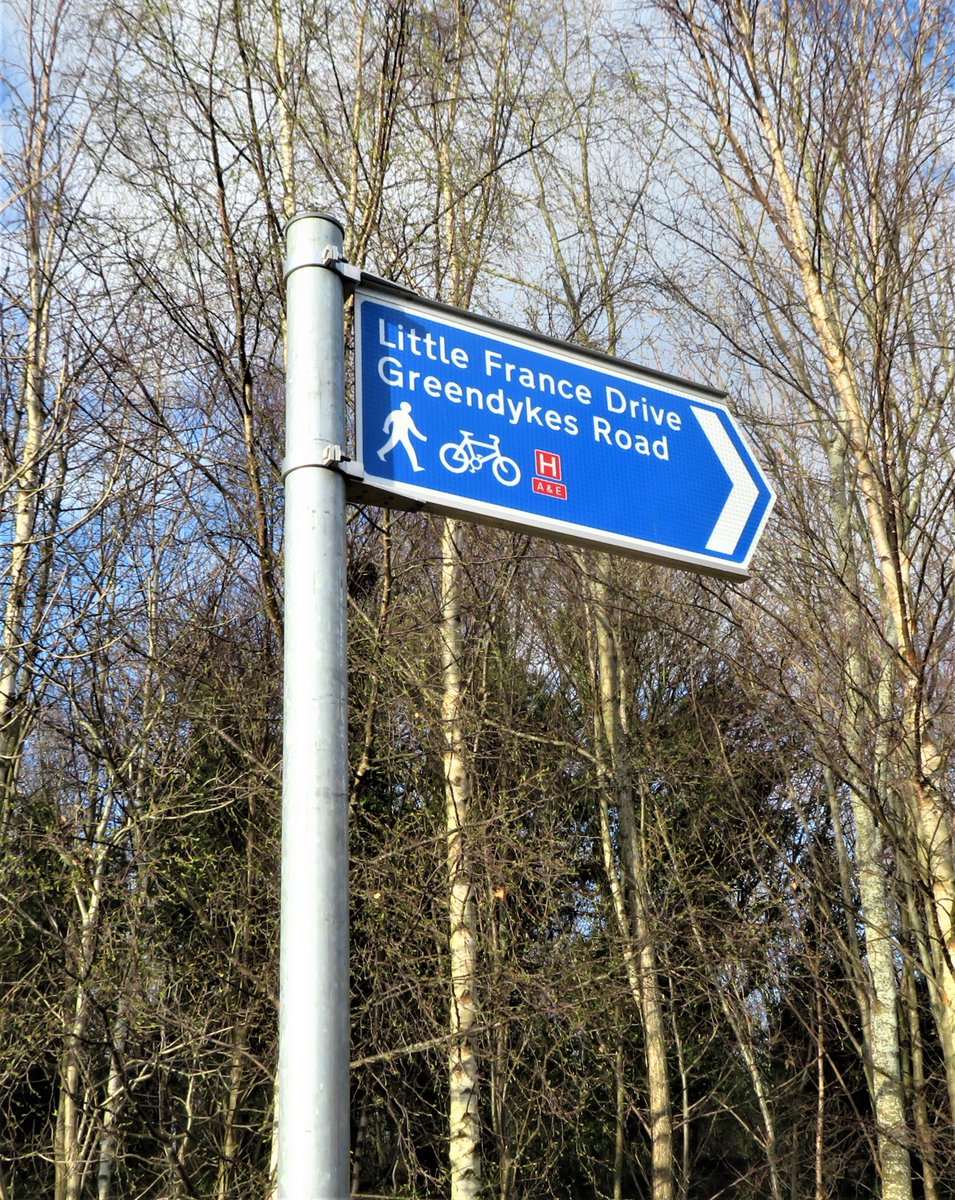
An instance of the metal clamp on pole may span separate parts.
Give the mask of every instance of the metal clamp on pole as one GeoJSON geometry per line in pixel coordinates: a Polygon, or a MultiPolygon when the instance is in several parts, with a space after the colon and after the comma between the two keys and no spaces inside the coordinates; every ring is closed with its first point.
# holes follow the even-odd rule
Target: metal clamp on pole
{"type": "MultiPolygon", "coordinates": [[[[294,471],[306,468],[316,468],[336,470],[354,462],[337,443],[324,446],[316,462],[311,455],[303,461],[297,462],[293,461],[287,456],[282,460],[281,469],[281,476],[284,481],[294,471]]],[[[354,472],[346,470],[346,475],[354,472]]]]}
{"type": "Polygon", "coordinates": [[[340,471],[345,441],[343,279],[325,265],[330,253],[340,257],[344,231],[335,218],[307,212],[291,220],[286,232],[287,356],[285,491],[285,613],[278,1141],[278,1200],[345,1200],[349,1193],[349,1015],[345,529],[345,480],[340,471]]]}
{"type": "MultiPolygon", "coordinates": [[[[287,242],[284,274],[286,282],[294,271],[302,267],[315,266],[331,271],[340,277],[349,295],[357,287],[364,283],[392,292],[410,297],[417,296],[415,290],[397,282],[377,275],[348,262],[345,258],[341,240],[324,244],[319,241],[312,243],[303,242],[294,246],[287,242]]],[[[307,219],[315,214],[303,214],[292,221],[307,219]]]]}
{"type": "Polygon", "coordinates": [[[321,242],[321,233],[316,233],[317,240],[296,239],[295,245],[287,238],[284,276],[287,283],[293,272],[303,267],[318,266],[336,274],[341,278],[348,295],[363,283],[401,295],[413,298],[419,294],[413,289],[397,282],[375,274],[348,262],[344,255],[340,224],[333,218],[324,217],[320,214],[305,213],[293,218],[289,225],[289,231],[294,222],[315,218],[333,222],[340,232],[337,241],[321,242]]]}
{"type": "Polygon", "coordinates": [[[336,272],[343,279],[350,292],[360,284],[363,274],[360,268],[348,262],[342,253],[336,253],[336,249],[332,247],[327,247],[323,266],[336,272]]]}

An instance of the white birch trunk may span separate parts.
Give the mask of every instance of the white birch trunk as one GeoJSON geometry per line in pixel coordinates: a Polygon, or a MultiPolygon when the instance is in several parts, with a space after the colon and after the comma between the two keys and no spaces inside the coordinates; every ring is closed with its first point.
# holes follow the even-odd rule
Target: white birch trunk
{"type": "Polygon", "coordinates": [[[97,1200],[109,1200],[118,1144],[116,1126],[121,1112],[124,1086],[120,1060],[125,1050],[126,1021],[120,1016],[114,1022],[109,1074],[105,1101],[103,1106],[99,1161],[97,1173],[97,1200]]]}
{"type": "Polygon", "coordinates": [[[477,944],[474,893],[468,843],[471,796],[466,760],[462,715],[461,563],[457,541],[458,522],[445,521],[442,536],[441,654],[443,693],[442,699],[449,911],[450,984],[449,1029],[452,1039],[449,1061],[449,1153],[452,1200],[476,1200],[482,1192],[481,1123],[479,1108],[479,1076],[476,1049],[471,1033],[477,1018],[476,990],[477,944]]]}
{"type": "MultiPolygon", "coordinates": [[[[55,1200],[79,1200],[85,1164],[85,1139],[83,1133],[85,1098],[81,1055],[90,1016],[89,990],[86,983],[92,966],[100,920],[106,850],[101,850],[98,855],[88,896],[84,900],[78,887],[75,892],[79,915],[79,946],[73,967],[77,980],[72,1007],[73,1011],[64,1038],[61,1059],[54,1189],[55,1200]]],[[[97,828],[97,834],[105,838],[105,827],[109,811],[107,807],[107,815],[97,828]]]]}
{"type": "MultiPolygon", "coordinates": [[[[42,461],[51,448],[47,443],[45,399],[50,308],[50,291],[45,279],[49,249],[41,243],[40,216],[32,199],[28,205],[32,218],[28,248],[29,298],[30,307],[26,335],[26,354],[21,395],[24,435],[18,459],[3,483],[3,492],[13,492],[13,541],[4,573],[6,594],[0,650],[0,831],[6,827],[11,797],[16,784],[21,748],[25,732],[25,715],[20,695],[24,672],[31,655],[25,627],[29,593],[36,574],[34,534],[40,497],[42,461]]],[[[35,172],[42,170],[46,116],[43,112],[37,135],[41,143],[30,157],[36,159],[35,172]]]]}
{"type": "Polygon", "coordinates": [[[644,1032],[651,1154],[652,1200],[674,1200],[675,1182],[672,1105],[667,1060],[666,1024],[650,911],[650,902],[621,719],[619,655],[609,607],[609,588],[600,572],[606,569],[603,559],[592,587],[598,684],[597,743],[602,783],[599,796],[600,820],[605,868],[623,948],[629,986],[641,1016],[644,1032]],[[611,795],[619,817],[619,850],[615,846],[609,812],[611,795]]]}
{"type": "Polygon", "coordinates": [[[866,957],[871,979],[871,987],[865,1019],[866,1037],[871,1066],[871,1089],[876,1118],[883,1200],[911,1200],[912,1189],[903,1083],[901,1071],[892,913],[884,869],[884,843],[870,807],[863,798],[853,796],[853,808],[856,830],[856,851],[860,898],[865,920],[866,957]]]}

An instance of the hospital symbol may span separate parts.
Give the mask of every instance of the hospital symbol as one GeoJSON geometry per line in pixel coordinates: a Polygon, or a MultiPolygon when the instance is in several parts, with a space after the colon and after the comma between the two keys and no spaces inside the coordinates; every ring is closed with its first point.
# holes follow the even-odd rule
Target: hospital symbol
{"type": "Polygon", "coordinates": [[[399,443],[404,447],[414,471],[418,473],[427,469],[419,464],[415,450],[410,438],[413,436],[425,443],[427,437],[418,430],[411,415],[412,405],[407,401],[402,401],[397,409],[389,413],[384,423],[383,430],[389,436],[387,441],[377,452],[380,460],[384,461],[387,454],[393,450],[399,443]]]}

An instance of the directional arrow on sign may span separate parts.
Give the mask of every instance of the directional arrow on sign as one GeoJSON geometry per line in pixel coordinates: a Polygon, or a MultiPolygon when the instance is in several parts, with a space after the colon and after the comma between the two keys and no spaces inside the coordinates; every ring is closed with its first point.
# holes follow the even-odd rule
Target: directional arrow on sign
{"type": "Polygon", "coordinates": [[[759,498],[759,489],[751,476],[749,468],[736,449],[717,413],[713,410],[692,406],[692,410],[730,479],[732,487],[705,549],[722,554],[733,554],[759,498]]]}
{"type": "Polygon", "coordinates": [[[458,310],[363,283],[356,291],[356,375],[358,463],[350,475],[361,477],[361,490],[352,494],[386,505],[429,509],[562,540],[625,552],[654,561],[727,577],[744,576],[773,504],[773,493],[719,392],[458,310]]]}

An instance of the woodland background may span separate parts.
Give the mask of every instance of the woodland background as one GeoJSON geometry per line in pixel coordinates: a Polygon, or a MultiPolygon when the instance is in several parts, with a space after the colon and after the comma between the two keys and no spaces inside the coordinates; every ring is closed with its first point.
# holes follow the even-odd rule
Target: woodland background
{"type": "Polygon", "coordinates": [[[357,507],[349,515],[353,1095],[353,1195],[461,1199],[945,1198],[955,1194],[955,930],[953,661],[955,214],[952,9],[938,0],[670,0],[609,6],[584,0],[268,0],[9,0],[3,12],[0,358],[0,1199],[269,1197],[274,1169],[282,596],[283,224],[294,211],[320,207],[343,220],[349,260],[428,295],[727,389],[780,496],[749,582],[736,586],[499,532],[357,507]]]}

